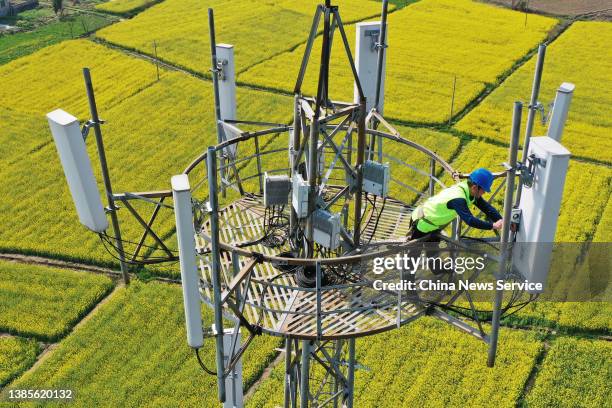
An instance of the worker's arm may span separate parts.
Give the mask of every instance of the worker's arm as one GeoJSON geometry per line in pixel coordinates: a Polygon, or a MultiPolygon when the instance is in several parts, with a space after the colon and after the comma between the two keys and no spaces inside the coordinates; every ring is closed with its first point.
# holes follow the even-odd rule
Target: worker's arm
{"type": "Polygon", "coordinates": [[[496,209],[485,200],[481,196],[475,200],[476,207],[480,209],[487,217],[490,221],[495,222],[503,218],[496,209]]]}
{"type": "Polygon", "coordinates": [[[472,214],[468,207],[465,199],[461,198],[455,198],[457,199],[450,200],[447,204],[447,208],[455,210],[461,219],[464,222],[471,227],[484,230],[489,230],[493,229],[493,223],[479,219],[472,214]]]}

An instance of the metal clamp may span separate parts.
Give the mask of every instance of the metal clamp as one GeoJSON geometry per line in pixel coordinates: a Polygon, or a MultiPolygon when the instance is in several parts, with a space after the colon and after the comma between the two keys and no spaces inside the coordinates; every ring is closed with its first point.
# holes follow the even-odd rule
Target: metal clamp
{"type": "Polygon", "coordinates": [[[366,36],[364,37],[370,37],[371,42],[370,47],[370,48],[372,52],[376,52],[381,45],[378,43],[378,39],[380,35],[380,29],[375,29],[371,30],[366,30],[364,35],[366,36]]]}
{"type": "Polygon", "coordinates": [[[219,80],[226,80],[225,68],[224,67],[228,65],[228,60],[224,59],[217,59],[217,66],[215,70],[214,71],[217,75],[219,80]]]}
{"type": "Polygon", "coordinates": [[[107,122],[104,120],[100,119],[96,122],[90,119],[83,126],[81,130],[81,133],[84,141],[86,141],[86,139],[88,135],[91,128],[92,127],[97,124],[100,125],[104,124],[107,122]]]}
{"type": "Polygon", "coordinates": [[[535,170],[536,166],[546,167],[546,160],[541,158],[536,157],[533,153],[527,157],[526,164],[518,163],[517,166],[520,173],[522,184],[528,188],[530,188],[533,186],[535,170]]]}
{"type": "Polygon", "coordinates": [[[520,225],[522,218],[522,210],[518,208],[513,208],[512,211],[510,220],[511,224],[516,226],[516,231],[520,225]]]}

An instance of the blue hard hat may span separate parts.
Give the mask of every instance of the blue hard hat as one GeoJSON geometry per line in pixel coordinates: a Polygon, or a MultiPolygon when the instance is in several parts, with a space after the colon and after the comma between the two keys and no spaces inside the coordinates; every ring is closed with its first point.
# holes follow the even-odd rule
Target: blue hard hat
{"type": "Polygon", "coordinates": [[[492,173],[488,170],[484,168],[479,168],[470,173],[469,180],[480,187],[487,192],[490,192],[491,187],[494,178],[492,173]]]}

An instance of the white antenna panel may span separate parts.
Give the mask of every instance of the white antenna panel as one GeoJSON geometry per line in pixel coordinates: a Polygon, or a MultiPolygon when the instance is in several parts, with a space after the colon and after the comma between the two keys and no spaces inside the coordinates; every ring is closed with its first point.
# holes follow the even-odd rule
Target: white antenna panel
{"type": "Polygon", "coordinates": [[[49,124],[66,178],[77,212],[80,222],[89,229],[99,233],[105,231],[109,226],[96,181],[77,118],[62,110],[58,109],[47,114],[49,124]]]}
{"type": "MultiPolygon", "coordinates": [[[[552,138],[546,136],[532,138],[530,143],[528,156],[533,164],[533,185],[529,187],[523,184],[519,208],[522,213],[522,217],[514,249],[513,262],[516,269],[530,282],[539,283],[544,287],[550,267],[550,263],[566,175],[569,163],[570,153],[566,148],[552,138]]],[[[542,291],[530,291],[530,293],[537,293],[542,291]]]]}

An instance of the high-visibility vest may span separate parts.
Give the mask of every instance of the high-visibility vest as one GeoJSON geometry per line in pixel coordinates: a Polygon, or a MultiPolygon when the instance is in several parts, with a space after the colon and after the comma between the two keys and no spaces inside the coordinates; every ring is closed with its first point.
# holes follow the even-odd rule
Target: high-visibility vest
{"type": "Polygon", "coordinates": [[[453,209],[447,208],[447,203],[452,200],[458,198],[464,198],[469,208],[473,207],[475,199],[470,196],[468,181],[463,181],[443,190],[437,194],[431,197],[415,209],[411,216],[413,221],[417,223],[416,227],[421,232],[426,233],[445,228],[450,223],[458,216],[457,212],[453,209]]]}

